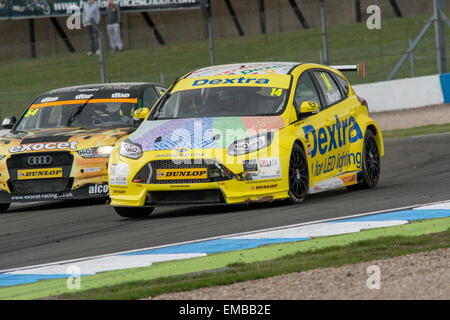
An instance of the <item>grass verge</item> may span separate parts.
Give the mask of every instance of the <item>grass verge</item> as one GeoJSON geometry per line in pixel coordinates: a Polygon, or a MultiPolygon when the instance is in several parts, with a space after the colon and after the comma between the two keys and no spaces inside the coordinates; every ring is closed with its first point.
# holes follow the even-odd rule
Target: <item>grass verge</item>
{"type": "Polygon", "coordinates": [[[323,248],[297,252],[271,260],[250,263],[236,262],[228,264],[222,271],[208,272],[190,275],[181,275],[169,277],[164,277],[147,281],[137,281],[87,290],[76,293],[64,294],[56,297],[60,299],[136,299],[155,296],[165,293],[185,291],[212,286],[231,284],[236,282],[259,279],[288,273],[305,271],[312,269],[328,267],[338,267],[343,265],[395,257],[403,255],[450,247],[450,228],[447,227],[446,231],[428,234],[404,236],[396,235],[358,241],[342,246],[335,245],[323,248]]]}
{"type": "MultiPolygon", "coordinates": [[[[411,237],[443,232],[450,228],[450,217],[445,218],[432,219],[385,228],[378,228],[354,233],[332,236],[314,238],[306,241],[269,245],[251,249],[223,252],[202,257],[189,259],[154,263],[149,267],[143,267],[104,272],[93,275],[81,276],[81,291],[105,287],[118,289],[118,285],[135,282],[141,282],[170,277],[191,274],[198,274],[210,270],[226,269],[230,265],[257,263],[264,261],[272,260],[302,252],[314,251],[337,246],[344,247],[360,241],[372,240],[382,237],[391,237],[396,236],[411,237]]],[[[67,279],[56,279],[44,280],[33,283],[0,288],[0,300],[24,300],[45,298],[51,296],[59,296],[66,293],[70,293],[74,291],[67,288],[67,279]]],[[[86,299],[79,296],[73,296],[73,299],[86,299]]]]}
{"type": "Polygon", "coordinates": [[[383,131],[383,138],[387,139],[390,138],[402,138],[406,137],[423,135],[445,133],[450,132],[450,123],[447,124],[431,125],[422,126],[404,129],[397,129],[393,130],[383,131]]]}

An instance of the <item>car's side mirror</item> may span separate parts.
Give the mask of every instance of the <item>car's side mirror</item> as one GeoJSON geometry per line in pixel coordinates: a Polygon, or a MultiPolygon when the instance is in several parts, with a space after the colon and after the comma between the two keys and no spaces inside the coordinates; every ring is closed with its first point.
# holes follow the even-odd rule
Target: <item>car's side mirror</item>
{"type": "Polygon", "coordinates": [[[16,123],[16,121],[17,121],[15,116],[9,116],[5,118],[2,123],[2,128],[5,129],[12,129],[16,123]]]}
{"type": "Polygon", "coordinates": [[[320,107],[319,107],[318,103],[311,101],[303,101],[300,107],[300,114],[303,115],[307,115],[316,113],[320,111],[320,107]]]}
{"type": "Polygon", "coordinates": [[[146,119],[150,112],[150,109],[145,107],[134,110],[133,119],[135,123],[139,124],[146,119]]]}

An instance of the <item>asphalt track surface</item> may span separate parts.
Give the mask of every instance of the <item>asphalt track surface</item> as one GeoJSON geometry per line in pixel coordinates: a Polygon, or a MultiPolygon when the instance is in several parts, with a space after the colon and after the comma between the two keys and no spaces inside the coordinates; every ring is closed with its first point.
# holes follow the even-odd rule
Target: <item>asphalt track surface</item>
{"type": "Polygon", "coordinates": [[[443,134],[409,138],[385,140],[385,156],[382,160],[381,181],[376,189],[355,191],[337,190],[309,196],[305,202],[299,205],[292,205],[282,202],[262,204],[224,206],[180,207],[158,207],[149,218],[136,220],[126,219],[119,216],[110,208],[101,203],[83,202],[69,202],[13,207],[5,214],[0,214],[0,270],[92,256],[193,240],[292,224],[319,220],[450,199],[450,134],[443,134]]]}

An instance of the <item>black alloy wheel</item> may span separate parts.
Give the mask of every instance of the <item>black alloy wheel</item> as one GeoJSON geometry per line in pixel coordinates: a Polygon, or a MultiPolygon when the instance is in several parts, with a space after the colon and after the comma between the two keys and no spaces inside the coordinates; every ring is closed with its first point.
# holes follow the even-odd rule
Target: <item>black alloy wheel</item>
{"type": "Polygon", "coordinates": [[[380,157],[377,143],[374,135],[372,131],[368,129],[366,132],[364,139],[363,154],[363,179],[362,186],[366,188],[374,188],[378,183],[380,175],[380,157]]]}
{"type": "Polygon", "coordinates": [[[365,134],[364,139],[362,154],[362,181],[358,184],[347,187],[347,189],[352,190],[368,189],[376,187],[378,183],[380,175],[380,157],[377,143],[375,137],[374,133],[369,129],[367,129],[365,134]]]}
{"type": "Polygon", "coordinates": [[[309,187],[309,179],[308,166],[305,154],[302,148],[298,144],[294,144],[291,154],[290,160],[289,171],[289,198],[292,203],[297,204],[303,202],[307,195],[309,187]]]}

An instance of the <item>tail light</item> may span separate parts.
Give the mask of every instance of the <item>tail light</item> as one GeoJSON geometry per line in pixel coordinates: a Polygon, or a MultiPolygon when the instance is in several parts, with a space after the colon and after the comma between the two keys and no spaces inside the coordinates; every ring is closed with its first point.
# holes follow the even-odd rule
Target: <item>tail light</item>
{"type": "Polygon", "coordinates": [[[369,109],[367,101],[363,98],[358,96],[358,99],[361,104],[362,105],[366,106],[366,107],[369,113],[369,109]]]}

